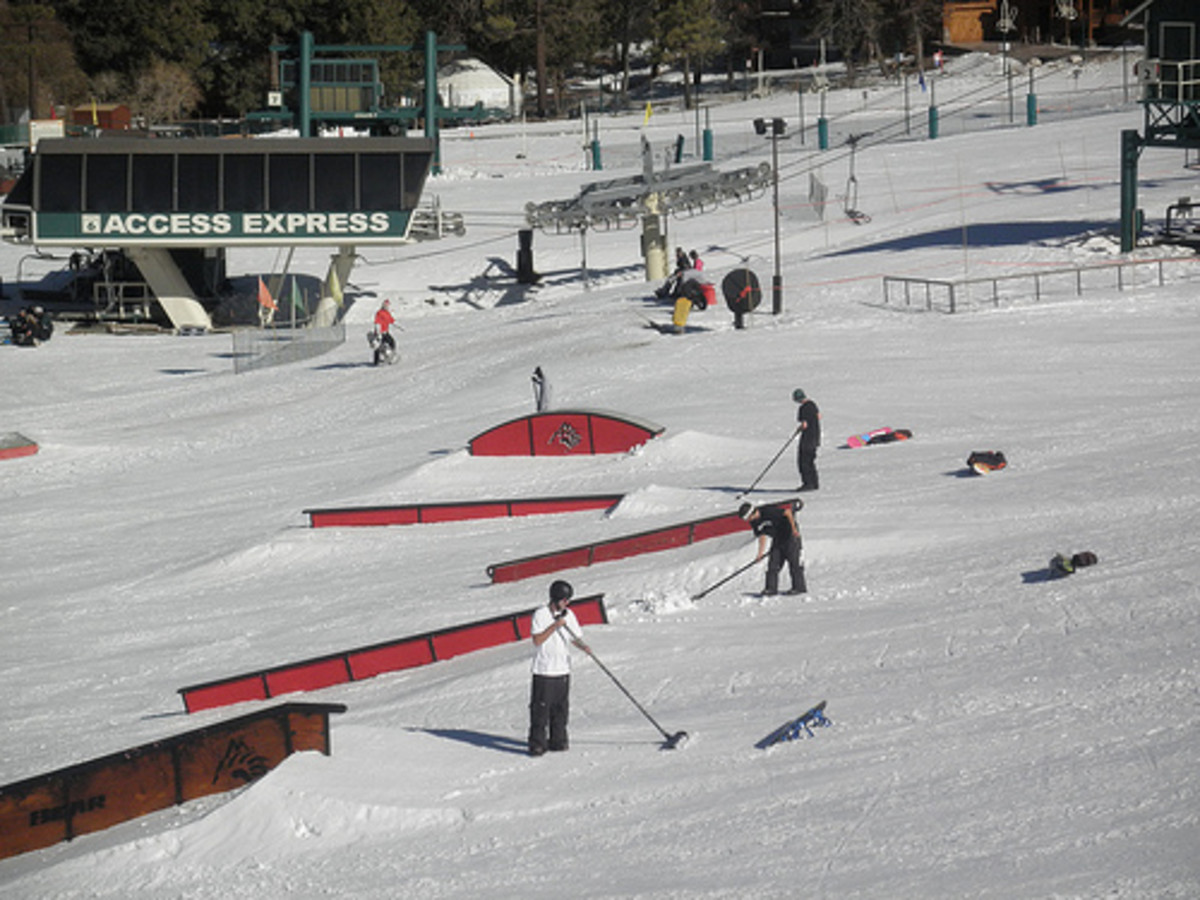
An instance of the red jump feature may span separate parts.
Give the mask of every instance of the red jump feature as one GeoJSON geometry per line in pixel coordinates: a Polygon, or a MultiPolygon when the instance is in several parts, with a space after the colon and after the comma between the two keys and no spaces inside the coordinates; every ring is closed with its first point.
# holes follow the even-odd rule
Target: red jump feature
{"type": "Polygon", "coordinates": [[[469,443],[470,454],[477,456],[571,456],[627,452],[663,432],[664,427],[648,421],[601,410],[574,409],[536,413],[506,422],[476,436],[469,443]]]}
{"type": "Polygon", "coordinates": [[[39,449],[39,445],[33,441],[16,432],[8,432],[0,436],[0,459],[16,458],[36,454],[39,449]]]}
{"type": "Polygon", "coordinates": [[[329,714],[347,711],[341,704],[288,703],[0,787],[0,859],[36,850],[207,795],[233,790],[262,777],[292,753],[313,750],[330,755],[329,714]]]}
{"type": "MultiPolygon", "coordinates": [[[[178,689],[188,713],[254,700],[265,700],[289,692],[314,690],[373,677],[380,674],[418,667],[470,652],[523,640],[530,635],[530,621],[535,609],[523,611],[332,654],[312,658],[178,689]]],[[[602,593],[574,600],[572,607],[581,624],[606,624],[608,620],[602,593]]]]}
{"type": "Polygon", "coordinates": [[[313,528],[328,527],[383,526],[435,523],[487,518],[496,518],[565,513],[589,510],[607,510],[619,503],[623,495],[616,494],[524,499],[471,501],[304,510],[313,528]]]}
{"type": "Polygon", "coordinates": [[[747,530],[746,523],[735,513],[729,513],[617,538],[491,565],[486,570],[493,583],[516,581],[570,568],[585,567],[597,563],[681,547],[703,540],[720,537],[747,530]]]}

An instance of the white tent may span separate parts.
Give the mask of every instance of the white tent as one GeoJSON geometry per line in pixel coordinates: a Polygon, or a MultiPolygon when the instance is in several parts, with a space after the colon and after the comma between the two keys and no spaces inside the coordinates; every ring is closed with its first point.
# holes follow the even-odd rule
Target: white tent
{"type": "Polygon", "coordinates": [[[485,108],[502,109],[515,116],[520,113],[520,92],[514,80],[498,72],[477,58],[465,58],[448,63],[438,69],[438,93],[444,105],[451,107],[470,107],[480,102],[485,108]]]}

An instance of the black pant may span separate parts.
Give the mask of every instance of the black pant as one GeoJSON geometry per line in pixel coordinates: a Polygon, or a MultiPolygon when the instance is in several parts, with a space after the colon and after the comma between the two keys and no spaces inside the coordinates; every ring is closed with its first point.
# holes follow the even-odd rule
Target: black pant
{"type": "Polygon", "coordinates": [[[798,593],[807,593],[804,568],[799,559],[801,548],[801,540],[791,534],[783,538],[773,538],[768,555],[768,563],[764,593],[773,594],[778,592],[779,575],[785,561],[788,567],[792,591],[798,593]]]}
{"type": "Polygon", "coordinates": [[[530,705],[530,728],[528,742],[531,751],[548,749],[552,751],[566,750],[568,746],[567,726],[569,713],[569,699],[570,675],[548,676],[534,674],[532,682],[530,705]]]}
{"type": "Polygon", "coordinates": [[[802,442],[799,446],[797,459],[802,489],[815,490],[819,488],[818,474],[815,463],[817,445],[807,445],[802,442]]]}

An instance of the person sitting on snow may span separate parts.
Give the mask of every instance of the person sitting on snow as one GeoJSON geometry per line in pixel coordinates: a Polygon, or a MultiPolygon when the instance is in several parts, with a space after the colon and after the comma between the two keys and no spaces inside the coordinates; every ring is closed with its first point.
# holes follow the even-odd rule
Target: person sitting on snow
{"type": "Polygon", "coordinates": [[[53,332],[53,321],[50,315],[40,306],[35,306],[31,308],[22,308],[10,322],[13,343],[19,346],[37,346],[41,343],[50,339],[53,332]]]}

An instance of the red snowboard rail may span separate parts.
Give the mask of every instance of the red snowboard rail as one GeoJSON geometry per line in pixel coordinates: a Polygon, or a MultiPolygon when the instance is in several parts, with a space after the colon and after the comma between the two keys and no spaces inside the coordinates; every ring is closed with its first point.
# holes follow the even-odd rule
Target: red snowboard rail
{"type": "Polygon", "coordinates": [[[477,456],[569,456],[625,452],[644,443],[664,431],[664,427],[651,422],[603,410],[569,409],[531,414],[499,425],[472,438],[469,444],[470,454],[477,456]]]}
{"type": "Polygon", "coordinates": [[[524,499],[510,499],[413,504],[408,505],[313,509],[303,511],[310,517],[310,527],[383,526],[446,522],[472,519],[529,516],[611,508],[621,500],[623,495],[617,494],[524,499]]]}
{"type": "Polygon", "coordinates": [[[509,582],[572,568],[685,546],[703,540],[719,537],[746,530],[749,526],[735,513],[728,513],[626,536],[491,565],[486,570],[493,583],[509,582]]]}
{"type": "MultiPolygon", "coordinates": [[[[190,713],[245,701],[270,699],[284,693],[314,690],[442,661],[458,655],[525,639],[530,635],[530,621],[536,608],[488,619],[233,676],[179,689],[186,711],[190,713]]],[[[602,593],[574,600],[571,606],[581,624],[606,624],[608,619],[602,593]]]]}
{"type": "Polygon", "coordinates": [[[16,432],[11,432],[0,435],[0,459],[16,458],[36,454],[39,449],[39,445],[33,441],[16,432]]]}

